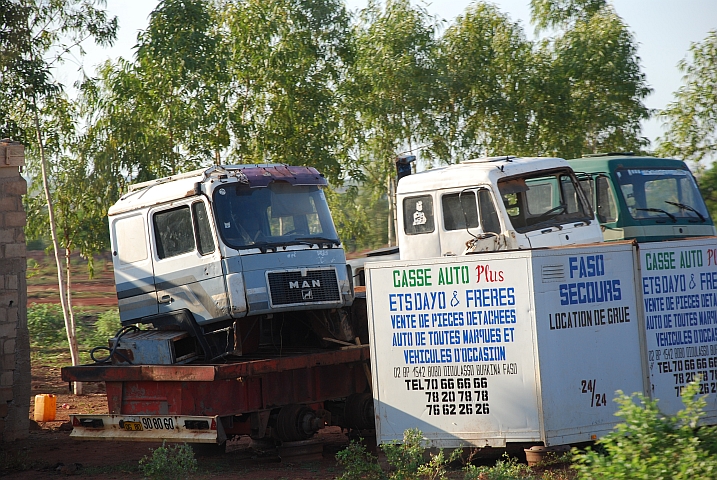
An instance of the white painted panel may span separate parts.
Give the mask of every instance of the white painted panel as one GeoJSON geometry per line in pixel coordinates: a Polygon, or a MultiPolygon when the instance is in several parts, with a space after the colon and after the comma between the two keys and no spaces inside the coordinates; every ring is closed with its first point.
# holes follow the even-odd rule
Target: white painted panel
{"type": "Polygon", "coordinates": [[[642,279],[641,286],[645,311],[648,364],[653,398],[659,399],[658,405],[664,413],[672,414],[684,407],[681,398],[682,388],[689,382],[701,376],[700,393],[708,393],[706,422],[714,424],[717,419],[717,237],[670,242],[646,243],[638,245],[640,250],[642,279]]]}
{"type": "Polygon", "coordinates": [[[148,254],[146,246],[147,240],[145,225],[145,219],[142,213],[117,219],[114,223],[114,227],[116,238],[116,249],[118,258],[120,265],[124,265],[148,259],[148,254]]]}
{"type": "Polygon", "coordinates": [[[483,445],[502,446],[509,442],[545,442],[550,445],[585,441],[604,435],[617,423],[615,391],[644,392],[647,384],[644,326],[638,301],[636,252],[630,242],[476,255],[464,257],[367,264],[367,297],[372,350],[372,366],[378,440],[383,443],[402,438],[403,430],[418,427],[433,446],[483,445]],[[476,413],[476,404],[484,403],[482,390],[487,391],[488,413],[476,413]],[[470,391],[471,414],[466,411],[466,391],[470,391]]]}
{"type": "Polygon", "coordinates": [[[547,444],[554,445],[587,441],[608,433],[619,420],[615,415],[618,406],[613,400],[618,389],[626,393],[644,392],[642,367],[640,315],[636,295],[636,260],[632,245],[628,243],[616,244],[597,244],[585,247],[553,249],[533,252],[534,285],[543,418],[547,444]]]}
{"type": "Polygon", "coordinates": [[[434,446],[486,445],[501,446],[510,441],[539,441],[541,437],[539,422],[534,363],[533,308],[530,287],[529,252],[514,252],[428,260],[367,264],[367,293],[377,434],[379,443],[400,439],[407,428],[419,428],[434,446]]]}

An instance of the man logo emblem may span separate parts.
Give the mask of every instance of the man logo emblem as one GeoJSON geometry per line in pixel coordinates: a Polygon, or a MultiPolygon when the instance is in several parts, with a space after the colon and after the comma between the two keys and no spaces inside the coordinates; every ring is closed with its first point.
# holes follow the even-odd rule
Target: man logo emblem
{"type": "Polygon", "coordinates": [[[304,289],[308,288],[321,287],[320,280],[313,279],[315,280],[311,280],[311,284],[306,280],[305,279],[302,283],[300,287],[299,282],[300,281],[290,281],[289,284],[289,288],[292,289],[296,289],[300,288],[304,289]]]}
{"type": "Polygon", "coordinates": [[[305,300],[312,300],[313,298],[312,290],[310,289],[306,290],[302,290],[302,299],[305,300]]]}

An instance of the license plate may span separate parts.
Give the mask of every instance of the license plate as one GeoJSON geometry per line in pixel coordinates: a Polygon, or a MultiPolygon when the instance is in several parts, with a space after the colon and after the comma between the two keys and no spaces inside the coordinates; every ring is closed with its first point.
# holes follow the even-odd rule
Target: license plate
{"type": "Polygon", "coordinates": [[[123,427],[125,431],[142,431],[143,429],[142,424],[139,422],[124,421],[123,423],[123,427]]]}

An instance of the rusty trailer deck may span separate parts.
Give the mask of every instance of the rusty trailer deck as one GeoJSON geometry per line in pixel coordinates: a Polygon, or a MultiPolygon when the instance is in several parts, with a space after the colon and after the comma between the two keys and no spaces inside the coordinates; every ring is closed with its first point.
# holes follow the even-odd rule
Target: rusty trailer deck
{"type": "MultiPolygon", "coordinates": [[[[106,365],[91,365],[62,368],[61,374],[64,381],[98,382],[104,381],[106,385],[109,416],[73,415],[74,430],[84,438],[118,439],[123,436],[140,440],[142,435],[147,435],[147,425],[140,427],[141,423],[167,424],[193,425],[200,416],[214,426],[219,418],[247,418],[289,405],[314,405],[320,407],[322,402],[345,398],[353,394],[370,391],[366,365],[369,360],[369,346],[363,345],[330,351],[295,352],[269,358],[245,359],[223,364],[110,366],[106,365]],[[142,429],[143,434],[136,434],[131,428],[142,429]]],[[[224,424],[225,434],[248,434],[252,427],[251,421],[234,421],[224,424]]]]}

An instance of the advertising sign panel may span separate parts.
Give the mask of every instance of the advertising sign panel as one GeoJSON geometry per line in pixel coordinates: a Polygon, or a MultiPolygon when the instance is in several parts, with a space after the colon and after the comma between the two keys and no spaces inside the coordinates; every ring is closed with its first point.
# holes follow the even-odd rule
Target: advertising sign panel
{"type": "Polygon", "coordinates": [[[608,433],[619,420],[615,415],[618,406],[613,400],[618,389],[628,394],[645,391],[647,381],[643,373],[644,343],[641,339],[642,325],[635,288],[637,281],[637,260],[632,243],[624,243],[574,248],[552,249],[533,252],[534,287],[542,409],[546,440],[549,444],[563,444],[587,441],[608,433]]]}
{"type": "Polygon", "coordinates": [[[529,253],[510,254],[463,257],[401,262],[376,268],[380,264],[367,265],[368,298],[378,439],[380,443],[402,439],[404,430],[418,427],[434,446],[456,446],[468,444],[502,446],[508,438],[539,441],[540,437],[534,365],[532,298],[529,287],[529,253]]]}
{"type": "Polygon", "coordinates": [[[642,277],[640,286],[644,304],[647,346],[647,354],[652,397],[659,400],[658,406],[664,414],[673,414],[684,407],[681,399],[682,391],[686,384],[699,379],[699,394],[709,394],[707,398],[706,420],[712,424],[717,416],[717,238],[706,238],[671,242],[639,244],[642,277]]]}
{"type": "Polygon", "coordinates": [[[618,388],[627,392],[644,391],[641,357],[641,346],[635,290],[636,265],[632,244],[599,245],[589,247],[494,253],[451,258],[367,264],[367,293],[377,436],[380,443],[401,439],[407,428],[419,428],[433,446],[485,445],[504,446],[506,442],[545,442],[549,445],[590,440],[592,435],[605,433],[616,423],[614,393],[618,388]]]}

